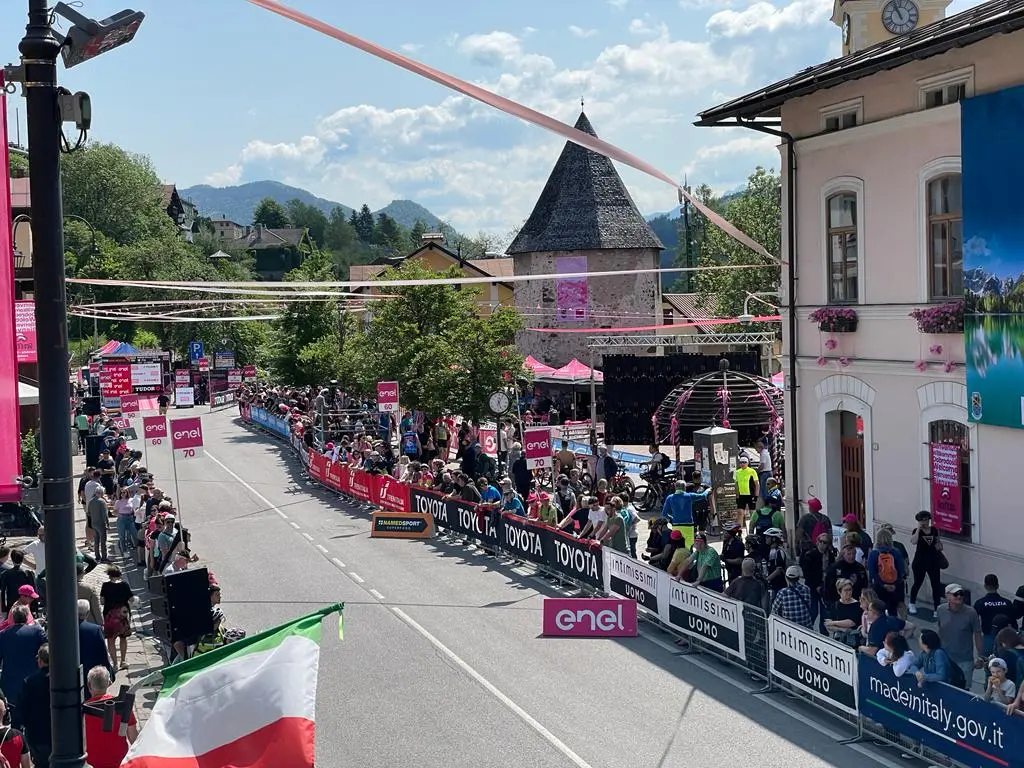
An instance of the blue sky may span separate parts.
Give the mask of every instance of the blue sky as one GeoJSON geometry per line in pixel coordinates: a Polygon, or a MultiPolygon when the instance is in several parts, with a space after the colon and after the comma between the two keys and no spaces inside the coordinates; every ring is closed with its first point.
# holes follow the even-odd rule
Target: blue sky
{"type": "MultiPolygon", "coordinates": [[[[129,6],[148,15],[134,43],[60,74],[63,86],[91,93],[94,113],[92,137],[150,156],[164,179],[184,187],[199,183],[222,185],[270,178],[303,187],[325,198],[377,208],[396,198],[414,198],[464,232],[505,232],[528,216],[564,141],[240,0],[86,0],[83,11],[98,19],[129,6]]],[[[415,1],[289,0],[294,7],[348,31],[572,123],[582,98],[599,135],[672,174],[725,191],[740,186],[756,165],[779,166],[775,141],[754,132],[692,128],[694,113],[839,54],[839,30],[830,23],[831,0],[619,0],[415,1]]],[[[628,169],[620,169],[642,211],[665,211],[675,205],[675,193],[665,185],[628,169]]],[[[0,40],[14,61],[25,20],[26,0],[5,0],[0,9],[0,40]]],[[[19,98],[9,104],[12,137],[19,98]]],[[[951,11],[975,3],[959,0],[951,11]]]]}

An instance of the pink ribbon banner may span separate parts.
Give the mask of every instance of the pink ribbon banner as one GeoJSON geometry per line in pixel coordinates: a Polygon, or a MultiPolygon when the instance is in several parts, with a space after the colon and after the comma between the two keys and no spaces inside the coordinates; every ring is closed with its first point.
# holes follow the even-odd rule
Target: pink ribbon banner
{"type": "Polygon", "coordinates": [[[731,237],[755,252],[774,262],[780,262],[780,259],[690,194],[667,174],[637,157],[607,142],[530,108],[412,59],[350,34],[308,15],[273,0],[246,0],[251,3],[344,43],[501,111],[552,132],[595,152],[623,163],[669,185],[715,225],[731,237]]]}
{"type": "MultiPolygon", "coordinates": [[[[21,474],[20,435],[19,417],[17,344],[11,342],[16,339],[15,320],[12,226],[7,128],[6,94],[0,90],[0,141],[3,165],[0,195],[0,338],[9,339],[8,343],[0,346],[0,433],[3,437],[0,441],[0,502],[15,502],[21,499],[21,486],[14,479],[21,474]]],[[[0,70],[0,89],[4,86],[3,74],[0,70]]]]}

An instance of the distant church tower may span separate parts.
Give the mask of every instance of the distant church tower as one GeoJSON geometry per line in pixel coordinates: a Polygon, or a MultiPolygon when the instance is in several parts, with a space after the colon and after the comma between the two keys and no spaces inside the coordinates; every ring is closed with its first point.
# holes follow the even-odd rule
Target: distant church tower
{"type": "MultiPolygon", "coordinates": [[[[550,274],[552,279],[514,283],[515,303],[528,328],[609,328],[659,325],[661,316],[660,275],[652,271],[645,274],[594,278],[557,276],[623,270],[654,270],[660,266],[660,252],[665,248],[638,210],[610,159],[570,141],[566,143],[533,211],[506,252],[513,258],[514,275],[550,274]]],[[[586,333],[547,333],[543,331],[524,331],[517,340],[518,351],[558,368],[575,357],[590,364],[586,333]]],[[[582,111],[574,127],[593,136],[598,135],[582,111]]],[[[600,350],[596,350],[595,361],[600,362],[600,350]]]]}
{"type": "Polygon", "coordinates": [[[946,9],[952,0],[835,0],[832,20],[842,31],[842,55],[846,56],[888,40],[911,33],[916,29],[926,26],[944,18],[946,9]]]}

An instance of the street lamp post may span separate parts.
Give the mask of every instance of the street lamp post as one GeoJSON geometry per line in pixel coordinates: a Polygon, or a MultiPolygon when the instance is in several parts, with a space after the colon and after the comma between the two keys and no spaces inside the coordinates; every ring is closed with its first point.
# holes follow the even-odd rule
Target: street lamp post
{"type": "Polygon", "coordinates": [[[85,768],[82,687],[78,635],[73,478],[68,395],[69,369],[62,200],[60,170],[60,142],[63,122],[75,122],[84,135],[91,123],[91,109],[87,94],[62,94],[57,87],[57,60],[61,55],[68,68],[132,40],[144,14],[126,11],[97,23],[60,2],[50,9],[47,0],[28,0],[28,25],[20,46],[21,67],[5,69],[6,81],[21,83],[26,97],[32,208],[33,262],[39,378],[41,486],[46,535],[47,583],[47,618],[50,649],[51,768],[85,768]],[[52,29],[52,14],[60,14],[73,23],[66,37],[59,40],[52,29]]]}
{"type": "Polygon", "coordinates": [[[33,267],[38,353],[43,512],[46,530],[47,588],[47,613],[50,654],[51,725],[52,748],[50,765],[54,768],[83,768],[85,764],[82,707],[82,678],[79,657],[73,484],[68,412],[68,346],[66,328],[65,274],[59,137],[61,129],[56,63],[62,46],[53,33],[47,0],[29,0],[29,21],[20,47],[27,107],[31,196],[32,202],[33,267]]]}

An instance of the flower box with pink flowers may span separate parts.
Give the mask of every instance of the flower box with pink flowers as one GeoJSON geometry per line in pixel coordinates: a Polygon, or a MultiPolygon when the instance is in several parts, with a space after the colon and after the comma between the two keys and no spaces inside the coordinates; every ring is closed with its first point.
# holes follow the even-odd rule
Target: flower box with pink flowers
{"type": "Polygon", "coordinates": [[[858,316],[853,308],[843,307],[822,307],[809,314],[810,321],[818,324],[820,331],[834,333],[856,332],[858,323],[858,316]]]}
{"type": "Polygon", "coordinates": [[[964,334],[964,301],[954,301],[943,304],[914,309],[909,315],[916,320],[919,332],[929,334],[964,334]]]}

